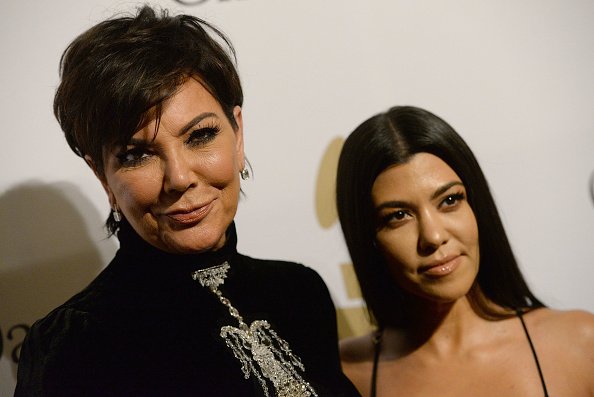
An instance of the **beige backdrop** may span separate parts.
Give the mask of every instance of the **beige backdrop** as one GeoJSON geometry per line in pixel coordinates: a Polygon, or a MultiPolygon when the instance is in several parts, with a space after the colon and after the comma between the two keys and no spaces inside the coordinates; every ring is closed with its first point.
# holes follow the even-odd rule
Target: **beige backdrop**
{"type": "MultiPolygon", "coordinates": [[[[594,310],[593,268],[594,210],[593,200],[594,142],[594,2],[590,0],[526,0],[522,1],[426,0],[187,0],[187,6],[173,0],[162,0],[153,3],[206,18],[224,29],[236,45],[246,98],[244,110],[246,150],[256,175],[242,186],[247,195],[240,204],[237,220],[240,251],[253,256],[301,261],[317,270],[327,282],[338,309],[341,337],[366,331],[365,317],[332,202],[336,161],[343,139],[364,119],[395,104],[423,106],[446,119],[465,137],[477,155],[490,182],[519,261],[534,291],[552,307],[594,310]]],[[[60,55],[67,43],[83,30],[118,11],[133,9],[138,3],[103,0],[55,0],[49,1],[3,0],[0,30],[0,109],[1,115],[0,144],[0,396],[12,395],[19,347],[28,325],[87,284],[110,259],[118,245],[113,239],[105,240],[101,224],[109,209],[103,191],[83,162],[70,152],[50,111],[60,55]]]]}

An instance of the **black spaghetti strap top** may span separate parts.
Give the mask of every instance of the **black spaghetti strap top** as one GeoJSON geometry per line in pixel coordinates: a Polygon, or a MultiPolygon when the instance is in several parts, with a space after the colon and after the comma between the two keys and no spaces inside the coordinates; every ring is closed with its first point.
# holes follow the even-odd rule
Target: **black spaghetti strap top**
{"type": "MultiPolygon", "coordinates": [[[[372,341],[374,345],[374,352],[371,385],[371,397],[376,397],[376,391],[377,375],[379,360],[381,349],[381,344],[383,333],[383,329],[379,329],[374,335],[372,341]]],[[[534,346],[523,318],[523,313],[519,311],[516,312],[520,320],[524,331],[529,343],[536,365],[544,393],[544,397],[549,397],[544,378],[534,346]]]]}
{"type": "Polygon", "coordinates": [[[374,358],[372,370],[371,388],[370,397],[376,397],[376,393],[377,373],[380,353],[381,351],[381,345],[383,334],[383,329],[380,328],[374,333],[372,341],[374,345],[374,358]]]}
{"type": "Polygon", "coordinates": [[[518,310],[517,313],[527,338],[533,355],[542,385],[545,397],[549,397],[545,382],[539,362],[536,351],[533,344],[531,339],[526,325],[523,318],[523,313],[518,310]]]}

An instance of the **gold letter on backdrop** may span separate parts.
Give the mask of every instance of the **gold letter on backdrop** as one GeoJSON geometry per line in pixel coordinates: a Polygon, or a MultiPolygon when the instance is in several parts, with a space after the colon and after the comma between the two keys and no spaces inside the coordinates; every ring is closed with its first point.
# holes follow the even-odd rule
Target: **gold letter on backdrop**
{"type": "MultiPolygon", "coordinates": [[[[320,163],[317,179],[315,203],[316,207],[316,215],[320,226],[325,229],[332,227],[338,220],[335,197],[336,176],[339,156],[345,139],[341,137],[336,137],[329,143],[320,163]]],[[[340,338],[365,334],[370,331],[369,318],[367,312],[363,306],[358,305],[353,307],[343,308],[337,307],[338,334],[340,338]]],[[[352,264],[344,263],[340,265],[344,285],[349,299],[361,299],[361,294],[352,264]]]]}

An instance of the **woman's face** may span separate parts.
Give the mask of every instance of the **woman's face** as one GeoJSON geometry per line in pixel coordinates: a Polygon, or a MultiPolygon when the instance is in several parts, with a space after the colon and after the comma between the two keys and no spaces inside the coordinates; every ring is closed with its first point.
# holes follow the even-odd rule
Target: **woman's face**
{"type": "Polygon", "coordinates": [[[233,113],[238,126],[235,132],[217,100],[197,80],[189,78],[174,96],[165,102],[158,130],[155,137],[155,119],[134,134],[127,146],[115,148],[104,154],[105,166],[104,176],[100,178],[113,207],[117,206],[138,234],[153,246],[172,253],[192,253],[218,249],[225,244],[225,231],[235,216],[240,192],[239,172],[244,166],[243,138],[241,108],[236,106],[233,113]]]}
{"type": "Polygon", "coordinates": [[[457,174],[439,157],[426,153],[417,153],[406,163],[387,168],[376,179],[372,188],[372,199],[378,222],[376,238],[378,247],[382,252],[398,285],[410,293],[427,300],[442,303],[451,302],[466,295],[475,280],[479,266],[479,240],[477,223],[473,212],[466,198],[466,190],[457,174]]]}

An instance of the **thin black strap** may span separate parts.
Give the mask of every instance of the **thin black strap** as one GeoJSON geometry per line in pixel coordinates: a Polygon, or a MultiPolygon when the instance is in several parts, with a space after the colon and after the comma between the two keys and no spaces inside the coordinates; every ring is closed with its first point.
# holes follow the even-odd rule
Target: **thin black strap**
{"type": "Polygon", "coordinates": [[[531,339],[527,328],[523,318],[522,312],[518,310],[517,314],[520,320],[529,343],[537,368],[539,374],[545,397],[549,397],[544,378],[539,362],[536,351],[533,344],[531,339]]]}
{"type": "Polygon", "coordinates": [[[374,346],[374,358],[372,372],[371,386],[371,390],[370,397],[376,397],[376,391],[377,373],[381,348],[381,344],[383,332],[383,329],[379,329],[374,333],[372,341],[374,346]]]}

